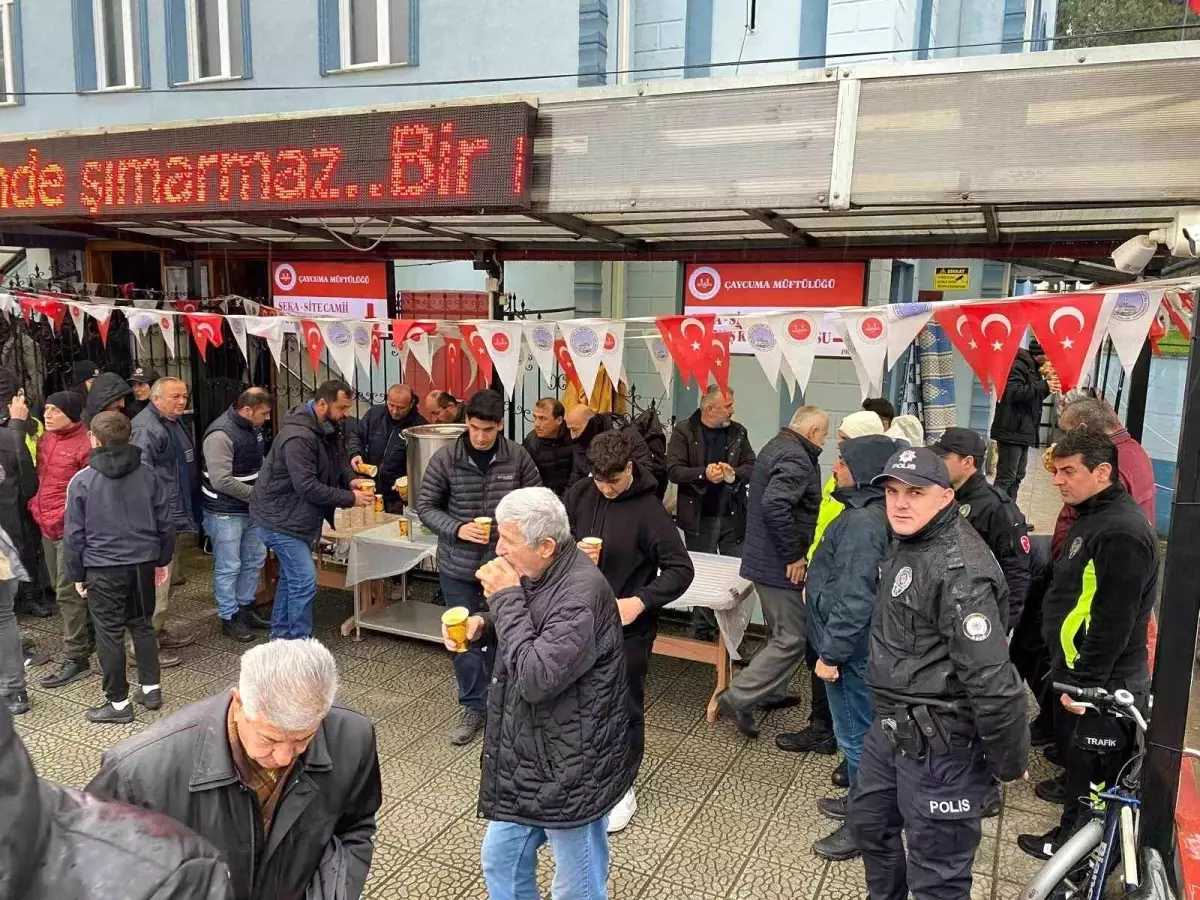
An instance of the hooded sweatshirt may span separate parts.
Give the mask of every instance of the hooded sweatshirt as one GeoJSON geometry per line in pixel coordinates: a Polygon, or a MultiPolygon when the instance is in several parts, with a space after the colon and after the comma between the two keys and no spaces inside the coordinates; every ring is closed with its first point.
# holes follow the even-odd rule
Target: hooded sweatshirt
{"type": "MultiPolygon", "coordinates": [[[[827,528],[846,506],[833,495],[837,487],[835,477],[830,476],[823,487],[821,503],[813,539],[808,551],[808,561],[811,562],[827,528]]],[[[844,417],[836,429],[849,440],[870,435],[881,435],[885,433],[882,422],[877,413],[870,411],[857,411],[844,417]]]]}
{"type": "Polygon", "coordinates": [[[128,443],[92,449],[88,458],[88,466],[74,476],[68,486],[63,550],[68,580],[82,583],[87,569],[121,567],[151,563],[162,568],[170,563],[175,545],[175,532],[167,487],[149,466],[142,463],[141,449],[128,443]]]}
{"type": "Polygon", "coordinates": [[[116,373],[106,372],[97,376],[93,382],[92,389],[88,392],[86,406],[83,417],[86,424],[90,425],[91,419],[117,401],[124,398],[127,404],[134,395],[132,389],[127,382],[116,373]]]}
{"type": "Polygon", "coordinates": [[[683,595],[694,579],[693,565],[673,520],[656,496],[657,478],[634,461],[632,485],[611,501],[599,491],[591,479],[578,482],[568,489],[564,502],[575,538],[598,537],[603,540],[599,567],[617,598],[640,597],[647,610],[626,628],[626,632],[650,628],[660,610],[683,595]]]}

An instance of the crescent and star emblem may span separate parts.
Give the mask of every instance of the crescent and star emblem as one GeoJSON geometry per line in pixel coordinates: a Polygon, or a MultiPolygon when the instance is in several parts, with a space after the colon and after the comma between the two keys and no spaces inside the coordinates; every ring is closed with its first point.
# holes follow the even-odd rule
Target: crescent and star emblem
{"type": "MultiPolygon", "coordinates": [[[[1049,319],[1049,329],[1052,335],[1058,337],[1055,331],[1055,326],[1060,319],[1065,316],[1075,319],[1079,326],[1079,331],[1081,335],[1086,325],[1084,316],[1080,310],[1072,306],[1064,306],[1054,311],[1049,319]]],[[[1071,349],[1074,345],[1074,341],[1070,336],[1058,338],[1064,349],[1071,349]]]]}
{"type": "MultiPolygon", "coordinates": [[[[702,337],[704,334],[704,325],[700,320],[690,317],[683,320],[680,325],[680,334],[686,341],[689,327],[694,325],[699,331],[702,337]]],[[[700,351],[701,345],[697,340],[692,340],[691,345],[692,352],[700,351]]]]}
{"type": "MultiPolygon", "coordinates": [[[[966,314],[962,314],[956,319],[955,326],[957,332],[960,337],[966,337],[963,333],[963,327],[969,320],[966,314]]],[[[971,350],[978,350],[978,345],[973,336],[968,340],[968,345],[971,350]]]]}
{"type": "Polygon", "coordinates": [[[1003,325],[1005,332],[1005,337],[1003,341],[992,341],[992,351],[999,352],[1003,350],[1005,342],[1011,334],[1012,330],[1012,326],[1009,320],[1005,315],[998,313],[993,313],[983,317],[980,328],[981,332],[985,334],[989,325],[997,322],[1003,325]]]}

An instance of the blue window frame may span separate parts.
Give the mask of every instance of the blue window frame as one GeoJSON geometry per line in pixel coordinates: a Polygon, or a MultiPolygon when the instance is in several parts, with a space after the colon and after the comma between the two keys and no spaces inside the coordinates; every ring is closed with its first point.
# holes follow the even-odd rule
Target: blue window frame
{"type": "Polygon", "coordinates": [[[418,21],[418,0],[318,0],[320,61],[322,74],[375,69],[393,66],[417,65],[419,44],[418,21]]]}
{"type": "Polygon", "coordinates": [[[170,86],[209,81],[247,79],[252,77],[251,21],[249,0],[165,0],[166,40],[168,75],[170,86]]]}
{"type": "Polygon", "coordinates": [[[146,89],[150,86],[147,0],[71,0],[76,86],[79,92],[146,89]]]}

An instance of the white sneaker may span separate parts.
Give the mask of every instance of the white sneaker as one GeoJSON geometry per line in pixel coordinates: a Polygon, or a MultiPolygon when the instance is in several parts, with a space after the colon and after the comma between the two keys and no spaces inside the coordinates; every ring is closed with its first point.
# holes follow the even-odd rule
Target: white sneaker
{"type": "Polygon", "coordinates": [[[632,786],[619,802],[611,811],[609,815],[606,829],[609,834],[620,832],[628,826],[637,809],[637,803],[634,790],[632,786]]]}

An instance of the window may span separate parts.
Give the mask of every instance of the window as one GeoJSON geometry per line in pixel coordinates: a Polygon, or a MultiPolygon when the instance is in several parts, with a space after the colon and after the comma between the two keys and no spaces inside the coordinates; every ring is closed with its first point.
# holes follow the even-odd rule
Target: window
{"type": "Polygon", "coordinates": [[[321,38],[322,64],[324,72],[415,64],[417,51],[417,0],[319,0],[321,7],[321,38]]]}
{"type": "Polygon", "coordinates": [[[188,80],[242,78],[245,74],[245,58],[243,34],[244,20],[243,0],[186,0],[187,16],[188,80]]]}
{"type": "Polygon", "coordinates": [[[146,0],[72,0],[77,91],[125,90],[149,87],[148,71],[144,65],[148,55],[146,21],[146,0]]]}
{"type": "Polygon", "coordinates": [[[17,93],[20,89],[18,82],[20,75],[20,66],[18,61],[19,47],[19,38],[16,32],[17,26],[16,10],[14,0],[0,0],[0,105],[16,104],[21,101],[17,93]]]}

